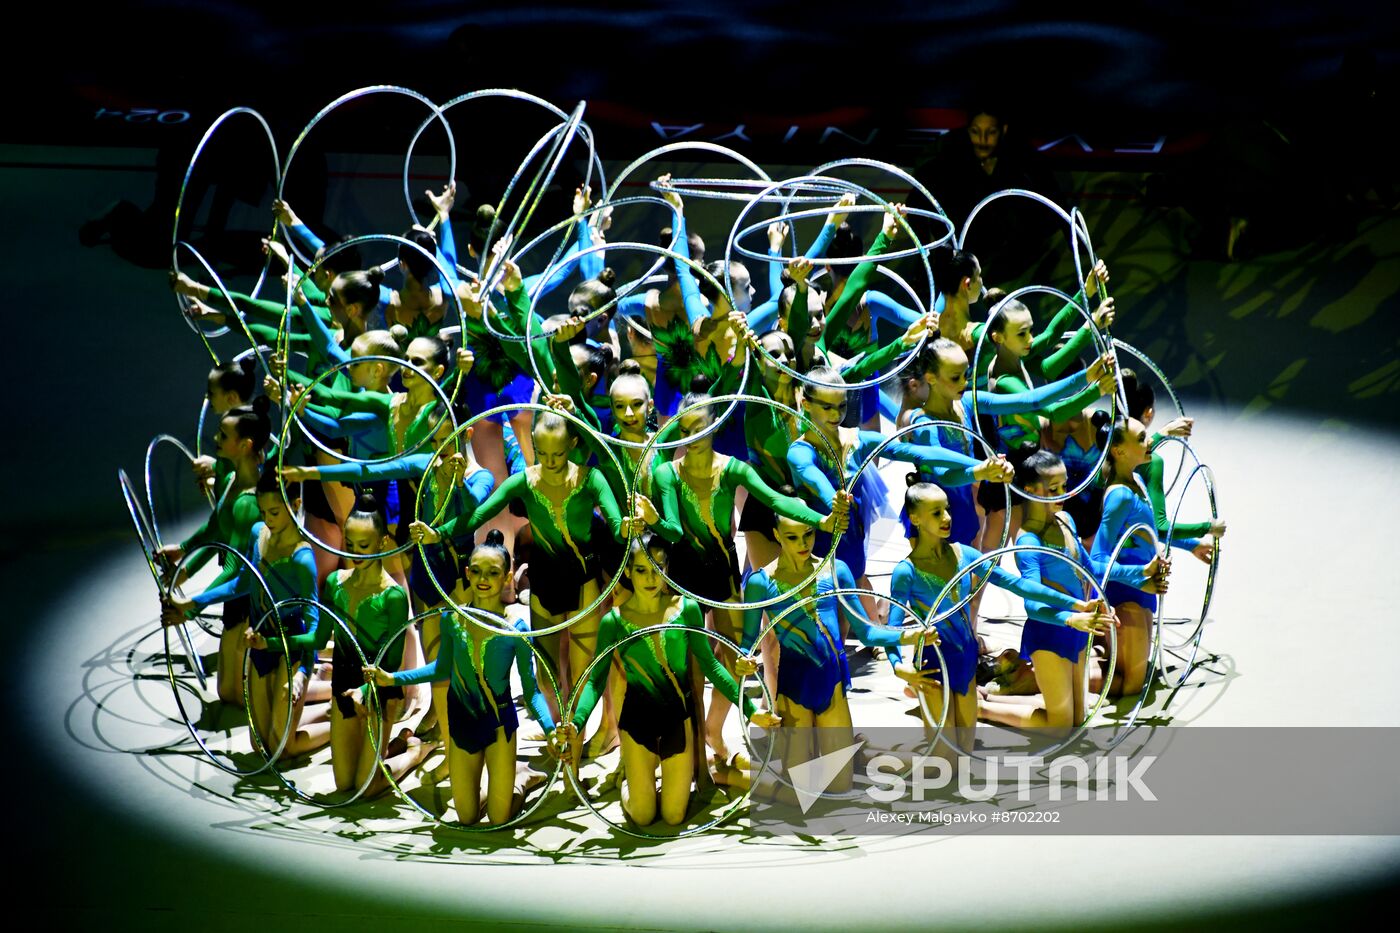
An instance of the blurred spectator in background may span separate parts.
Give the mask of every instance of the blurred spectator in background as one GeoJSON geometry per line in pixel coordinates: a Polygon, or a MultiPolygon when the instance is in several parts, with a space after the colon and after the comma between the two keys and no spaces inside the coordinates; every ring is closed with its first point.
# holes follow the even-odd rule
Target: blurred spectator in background
{"type": "MultiPolygon", "coordinates": [[[[915,177],[931,191],[959,230],[976,204],[991,193],[1010,188],[1027,188],[1060,202],[1058,189],[1051,174],[1037,163],[1036,155],[1001,106],[970,109],[967,127],[951,131],[941,139],[932,156],[915,171],[915,177]]],[[[1018,198],[996,201],[978,214],[968,241],[994,282],[1006,282],[1022,276],[1049,246],[1049,237],[1060,225],[1049,210],[1018,198]]],[[[930,222],[919,229],[921,239],[940,236],[942,230],[930,222]]],[[[910,204],[918,204],[921,197],[911,196],[910,204]]]]}

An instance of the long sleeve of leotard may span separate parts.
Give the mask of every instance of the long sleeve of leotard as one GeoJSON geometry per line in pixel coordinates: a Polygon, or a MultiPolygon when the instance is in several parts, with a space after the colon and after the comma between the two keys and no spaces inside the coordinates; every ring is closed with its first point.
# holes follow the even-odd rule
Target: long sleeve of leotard
{"type": "MultiPolygon", "coordinates": [[[[999,587],[1008,590],[1025,599],[1029,599],[1068,611],[1075,611],[1075,599],[1036,581],[1031,581],[1008,572],[995,563],[990,568],[991,581],[999,587]]],[[[981,554],[965,545],[961,545],[965,556],[971,551],[973,560],[981,554]]],[[[979,576],[986,576],[985,563],[979,576]]]]}
{"type": "Polygon", "coordinates": [[[314,353],[315,348],[312,338],[306,334],[291,332],[284,334],[279,334],[278,328],[255,322],[245,322],[249,332],[258,341],[271,346],[275,346],[280,338],[286,340],[288,346],[295,350],[305,351],[309,354],[314,353]]]}
{"type": "Polygon", "coordinates": [[[684,536],[677,485],[679,479],[673,462],[668,461],[657,468],[653,474],[653,487],[654,505],[657,510],[659,518],[653,529],[667,541],[673,543],[679,542],[684,536]]]}
{"type": "MultiPolygon", "coordinates": [[[[233,575],[209,586],[201,592],[190,598],[196,612],[212,604],[225,602],[251,593],[254,579],[246,563],[242,561],[235,561],[237,566],[233,575]]],[[[257,539],[263,524],[259,522],[251,526],[250,535],[253,540],[257,539]]],[[[257,561],[256,546],[246,555],[253,561],[257,561]]]]}
{"type": "Polygon", "coordinates": [[[337,416],[326,413],[321,410],[323,406],[309,404],[301,410],[301,417],[313,428],[321,434],[328,437],[339,438],[351,437],[384,427],[382,419],[372,414],[365,412],[346,413],[337,416]]]}
{"type": "Polygon", "coordinates": [[[1072,300],[1061,308],[1041,331],[1033,337],[1027,357],[1036,360],[1040,360],[1051,351],[1064,329],[1078,314],[1076,304],[1082,302],[1084,298],[1082,289],[1072,300]]]}
{"type": "MultiPolygon", "coordinates": [[[[768,273],[769,295],[768,299],[751,309],[747,317],[750,329],[756,334],[761,334],[773,328],[776,324],[783,287],[781,275],[784,264],[781,260],[781,251],[769,248],[768,254],[771,258],[768,262],[768,273]]],[[[836,225],[826,223],[812,244],[804,255],[809,260],[816,261],[823,258],[837,230],[836,225]]]]}
{"type": "Polygon", "coordinates": [[[479,527],[497,515],[510,501],[530,495],[526,473],[519,473],[511,476],[496,489],[468,515],[459,516],[448,521],[437,529],[443,539],[449,539],[459,545],[464,545],[479,527]]]}
{"type": "Polygon", "coordinates": [[[830,508],[834,506],[836,490],[818,465],[816,449],[804,444],[794,444],[788,448],[787,460],[794,482],[798,489],[808,491],[830,508]]]}
{"type": "MultiPolygon", "coordinates": [[[[1023,391],[1004,392],[999,389],[1010,381],[999,382],[998,391],[970,390],[962,395],[962,404],[970,411],[975,393],[978,414],[995,416],[1039,411],[1051,405],[1074,398],[1092,386],[1086,382],[1086,371],[1082,370],[1072,375],[1036,388],[1023,391]]],[[[1097,394],[1097,384],[1092,384],[1093,389],[1097,394]]]]}
{"type": "Polygon", "coordinates": [[[434,456],[430,453],[416,453],[387,460],[374,462],[348,462],[315,466],[320,480],[347,483],[358,483],[397,479],[415,479],[421,477],[434,456]]]}
{"type": "Polygon", "coordinates": [[[615,496],[604,475],[596,469],[589,469],[584,483],[592,497],[595,507],[607,524],[615,540],[621,543],[627,539],[623,531],[622,516],[615,496]]]}
{"type": "MultiPolygon", "coordinates": [[[[225,292],[210,286],[208,302],[223,299],[233,302],[247,320],[265,324],[269,326],[280,327],[282,318],[286,311],[285,303],[258,299],[243,293],[235,292],[225,292]]],[[[332,320],[329,309],[306,302],[306,306],[311,313],[321,317],[328,321],[332,320]]]]}
{"type": "MultiPolygon", "coordinates": [[[[830,310],[819,346],[825,347],[830,335],[844,331],[849,327],[849,319],[859,306],[861,296],[869,287],[878,268],[878,264],[872,260],[859,264],[848,279],[842,293],[830,310]]],[[[879,256],[887,252],[894,241],[882,231],[873,242],[869,255],[879,256]]]]}
{"type": "Polygon", "coordinates": [[[867,289],[864,296],[865,304],[873,318],[881,318],[906,329],[919,319],[921,315],[918,310],[901,304],[884,292],[872,289],[867,289]]]}
{"type": "MultiPolygon", "coordinates": [[[[232,504],[232,519],[226,544],[241,553],[248,553],[253,526],[259,522],[260,515],[255,496],[238,495],[232,504]]],[[[241,561],[234,559],[226,562],[220,572],[210,584],[211,587],[218,586],[232,579],[243,565],[241,561]]]]}
{"type": "Polygon", "coordinates": [[[860,353],[840,367],[840,373],[847,382],[862,381],[873,376],[888,366],[911,349],[903,344],[903,334],[901,337],[875,350],[860,353]]]}
{"type": "MultiPolygon", "coordinates": [[[[897,440],[882,449],[881,457],[918,464],[921,469],[930,470],[938,482],[946,486],[957,486],[966,485],[974,481],[973,470],[980,466],[981,461],[938,445],[926,445],[897,440]]],[[[877,432],[861,430],[858,435],[857,455],[862,461],[886,440],[885,436],[877,432]]]]}
{"type": "MultiPolygon", "coordinates": [[[[1169,529],[1170,519],[1167,513],[1164,485],[1164,461],[1160,455],[1152,453],[1148,462],[1141,467],[1139,475],[1144,479],[1156,526],[1159,536],[1165,537],[1169,529]]],[[[1173,530],[1173,543],[1192,540],[1191,547],[1199,543],[1198,539],[1210,533],[1211,522],[1178,523],[1173,530]]]]}
{"type": "Polygon", "coordinates": [[[448,631],[448,626],[458,624],[443,618],[438,652],[434,660],[418,667],[393,673],[393,685],[398,686],[408,686],[426,683],[435,683],[449,681],[453,670],[456,638],[454,633],[448,631]]]}
{"type": "Polygon", "coordinates": [[[349,352],[341,348],[329,326],[329,316],[324,318],[313,310],[309,302],[300,302],[296,304],[298,316],[311,339],[312,345],[316,353],[333,365],[347,363],[351,357],[349,352]]]}
{"type": "MultiPolygon", "coordinates": [[[[890,585],[890,594],[891,600],[888,618],[888,625],[893,628],[901,628],[905,626],[908,615],[903,604],[913,608],[915,604],[914,587],[914,572],[909,561],[901,561],[892,571],[890,585]]],[[[887,649],[887,655],[892,665],[902,661],[901,646],[897,644],[887,649]]],[[[913,620],[916,624],[918,619],[913,620]]]]}
{"type": "MultiPolygon", "coordinates": [[[[1034,410],[1038,414],[1043,414],[1054,422],[1062,422],[1083,411],[1083,409],[1100,397],[1101,393],[1097,383],[1085,384],[1082,373],[1067,378],[1071,381],[1078,378],[1082,387],[1068,397],[1044,405],[1034,410]]],[[[1009,375],[997,377],[997,391],[1012,394],[1029,393],[1031,390],[1019,376],[1009,375]]],[[[979,396],[979,413],[981,410],[981,397],[979,396]]],[[[1059,385],[1067,380],[1060,380],[1059,385]]]]}
{"type": "MultiPolygon", "coordinates": [[[[776,588],[772,586],[765,570],[759,569],[749,574],[744,581],[744,601],[750,603],[765,601],[776,595],[776,588]]],[[[762,630],[763,616],[766,609],[758,608],[746,608],[743,612],[743,634],[741,646],[746,652],[752,648],[762,630]]]]}
{"type": "Polygon", "coordinates": [[[375,415],[387,421],[391,414],[393,396],[389,393],[361,390],[349,390],[326,385],[322,383],[311,388],[313,398],[318,402],[349,412],[363,412],[375,415]]]}
{"type": "Polygon", "coordinates": [[[720,694],[741,709],[745,719],[751,718],[757,707],[749,697],[740,695],[739,685],[735,679],[715,657],[710,638],[704,634],[704,624],[703,615],[698,604],[685,598],[679,621],[686,629],[687,645],[701,672],[720,694]]]}
{"type": "MultiPolygon", "coordinates": [[[[518,637],[513,639],[515,665],[522,689],[533,718],[539,723],[547,734],[554,731],[555,723],[537,681],[533,653],[526,638],[518,637]]],[[[599,665],[606,667],[610,665],[599,665]]]]}
{"type": "Polygon", "coordinates": [[[801,523],[817,527],[826,517],[810,508],[800,499],[778,493],[770,487],[748,463],[731,459],[729,469],[735,471],[738,484],[747,489],[750,495],[755,497],[770,509],[779,515],[801,523]]]}
{"type": "Polygon", "coordinates": [[[581,217],[573,227],[574,240],[561,255],[549,279],[539,286],[543,273],[525,277],[525,290],[534,295],[537,288],[539,297],[549,294],[567,282],[577,269],[581,277],[585,280],[598,277],[604,266],[604,254],[600,252],[579,256],[581,252],[591,246],[591,226],[581,217]]]}
{"type": "MultiPolygon", "coordinates": [[[[687,317],[692,329],[701,321],[710,317],[710,310],[706,306],[688,262],[676,257],[673,262],[687,317]]],[[[688,238],[684,215],[678,215],[678,224],[677,252],[688,256],[688,238]]]]}
{"type": "MultiPolygon", "coordinates": [[[[830,597],[838,600],[838,606],[841,613],[850,625],[850,630],[864,644],[871,647],[883,647],[887,649],[898,646],[902,633],[896,629],[878,626],[869,619],[858,596],[844,596],[842,597],[830,597]]],[[[836,584],[839,589],[855,589],[855,582],[848,567],[843,561],[834,560],[834,573],[836,584]]]]}

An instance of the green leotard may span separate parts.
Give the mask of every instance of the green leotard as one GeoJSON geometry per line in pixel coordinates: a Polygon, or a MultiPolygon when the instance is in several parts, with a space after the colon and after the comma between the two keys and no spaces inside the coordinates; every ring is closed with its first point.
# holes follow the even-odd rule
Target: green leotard
{"type": "Polygon", "coordinates": [[[582,564],[585,558],[592,536],[592,521],[595,507],[602,514],[617,541],[623,541],[622,518],[610,486],[600,471],[586,467],[577,467],[584,472],[579,482],[558,507],[530,483],[530,477],[538,474],[539,467],[532,467],[509,478],[469,514],[451,520],[438,529],[440,534],[462,548],[475,530],[499,513],[511,500],[523,501],[537,544],[553,554],[560,555],[571,549],[582,564]]]}
{"type": "Polygon", "coordinates": [[[802,500],[776,493],[748,463],[728,457],[720,470],[708,501],[702,501],[679,473],[679,461],[664,461],[655,471],[655,481],[660,500],[658,504],[662,517],[656,529],[667,541],[678,542],[684,539],[697,549],[708,550],[717,546],[727,552],[732,549],[734,536],[732,525],[735,493],[741,486],[779,515],[815,527],[826,517],[807,506],[802,500]]]}
{"type": "MultiPolygon", "coordinates": [[[[351,610],[348,593],[343,589],[342,577],[351,571],[340,570],[328,576],[322,588],[323,600],[349,624],[367,663],[374,663],[377,654],[396,633],[401,633],[409,617],[408,598],[401,586],[393,585],[377,593],[363,597],[351,610]]],[[[276,639],[268,639],[269,648],[288,652],[320,650],[329,642],[336,626],[328,613],[320,613],[314,630],[306,634],[288,637],[283,645],[276,639]]],[[[404,639],[399,636],[385,654],[380,666],[387,670],[395,670],[401,666],[404,639]]]]}
{"type": "MultiPolygon", "coordinates": [[[[693,654],[704,675],[725,698],[737,705],[741,702],[738,684],[714,656],[708,637],[703,634],[704,624],[702,610],[696,602],[684,597],[676,614],[665,620],[672,629],[634,640],[617,650],[621,656],[628,689],[644,691],[650,699],[660,699],[669,693],[684,694],[689,674],[689,659],[693,654]]],[[[582,730],[603,692],[611,663],[602,663],[595,667],[581,694],[573,719],[575,726],[582,730]]],[[[616,609],[612,609],[600,622],[596,654],[601,655],[629,634],[645,627],[630,622],[616,609]]],[[[751,717],[757,708],[746,695],[741,701],[745,718],[751,717]]]]}
{"type": "MultiPolygon", "coordinates": [[[[236,492],[232,488],[237,476],[230,470],[223,485],[214,510],[204,524],[180,545],[186,555],[199,546],[216,542],[228,545],[241,553],[247,553],[253,526],[261,519],[253,486],[236,492]]],[[[212,587],[220,585],[236,577],[242,565],[236,559],[225,554],[221,560],[221,573],[208,585],[212,587]]],[[[205,565],[214,552],[206,549],[186,564],[188,573],[192,574],[205,565]]]]}

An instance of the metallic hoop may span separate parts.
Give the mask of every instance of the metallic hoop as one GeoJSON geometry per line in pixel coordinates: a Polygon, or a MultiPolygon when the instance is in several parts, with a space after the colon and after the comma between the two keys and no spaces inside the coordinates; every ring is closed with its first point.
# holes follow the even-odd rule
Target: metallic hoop
{"type": "MultiPolygon", "coordinates": [[[[1199,616],[1192,634],[1186,641],[1176,645],[1166,645],[1162,638],[1162,626],[1165,620],[1162,610],[1167,594],[1162,594],[1154,620],[1158,640],[1163,648],[1179,658],[1177,651],[1190,645],[1190,655],[1185,660],[1185,670],[1171,687],[1179,688],[1186,682],[1194,668],[1206,619],[1212,599],[1219,561],[1219,540],[1213,538],[1212,556],[1208,566],[1206,585],[1199,616]]],[[[1206,465],[1198,462],[1183,485],[1183,494],[1172,514],[1167,531],[1167,542],[1172,540],[1181,508],[1185,502],[1185,492],[1199,473],[1204,483],[1209,501],[1212,520],[1218,520],[1219,516],[1216,500],[1213,471],[1206,465]]]]}
{"type": "MultiPolygon", "coordinates": [[[[1009,302],[1024,294],[1033,293],[1050,294],[1075,307],[1084,318],[1094,340],[1097,352],[1094,359],[1107,355],[1112,355],[1115,372],[1115,384],[1118,380],[1118,361],[1113,346],[1093,323],[1092,317],[1086,308],[1059,290],[1048,286],[1031,285],[1019,288],[999,301],[990,312],[977,340],[971,362],[974,386],[971,401],[972,416],[975,423],[981,424],[977,401],[979,389],[975,387],[979,374],[978,366],[982,349],[991,330],[991,324],[1009,302]]],[[[1109,448],[1105,445],[1095,466],[1075,488],[1055,497],[1040,497],[1016,486],[1015,493],[1024,499],[1046,503],[1066,501],[1076,496],[1091,484],[1099,474],[1106,462],[1109,448]]],[[[1110,393],[1110,424],[1119,414],[1119,392],[1110,393]]]]}
{"type": "MultiPolygon", "coordinates": [[[[459,436],[479,420],[504,412],[527,411],[556,414],[583,432],[583,437],[602,437],[577,416],[571,413],[535,403],[513,403],[499,406],[474,414],[455,429],[436,449],[434,459],[438,459],[449,445],[456,445],[459,436]]],[[[537,637],[561,631],[590,615],[601,606],[621,580],[625,566],[625,559],[607,585],[603,587],[594,601],[560,623],[523,633],[512,628],[496,628],[479,618],[473,619],[476,623],[498,635],[513,637],[537,637]]],[[[418,552],[429,579],[446,604],[460,615],[471,617],[472,610],[457,603],[432,570],[432,564],[426,552],[427,545],[417,541],[418,552]]],[[[619,475],[625,475],[611,450],[601,445],[612,461],[619,475]]],[[[420,483],[414,509],[420,508],[426,483],[420,483]]],[[[623,552],[627,552],[635,535],[630,532],[623,544],[623,552]]],[[[398,553],[407,548],[400,548],[393,553],[398,553]]]]}
{"type": "MultiPolygon", "coordinates": [[[[1160,624],[1154,617],[1154,625],[1157,630],[1152,640],[1147,668],[1142,689],[1124,724],[1115,731],[1104,751],[1112,750],[1124,741],[1135,725],[1152,687],[1159,663],[1160,643],[1160,624]]],[[[1146,532],[1155,546],[1158,542],[1156,528],[1146,523],[1136,523],[1124,530],[1105,565],[1105,574],[1100,586],[1106,592],[1109,572],[1118,562],[1118,558],[1123,549],[1139,531],[1146,532]]],[[[1105,668],[1105,680],[1110,682],[1116,668],[1105,668]]]]}
{"type": "MultiPolygon", "coordinates": [[[[527,821],[550,795],[550,790],[558,778],[563,763],[561,759],[554,758],[554,766],[548,775],[533,803],[521,807],[520,811],[504,822],[480,825],[449,821],[427,809],[404,790],[381,757],[380,768],[389,785],[400,799],[427,819],[439,826],[462,832],[490,832],[511,828],[527,821]]],[[[558,685],[547,658],[535,645],[531,639],[526,638],[526,643],[531,650],[536,671],[543,670],[557,697],[558,685]]],[[[429,610],[410,619],[400,631],[400,636],[414,624],[431,616],[443,614],[445,610],[429,610]]],[[[488,619],[501,618],[473,608],[473,617],[479,616],[488,619]]],[[[390,640],[380,651],[374,662],[374,667],[379,667],[390,640]]],[[[453,612],[465,624],[477,621],[453,612]]],[[[519,743],[517,730],[517,762],[519,759],[519,743]]],[[[494,632],[498,631],[495,626],[483,626],[494,632]]],[[[449,678],[448,689],[452,689],[449,678]]]]}
{"type": "MultiPolygon", "coordinates": [[[[908,350],[903,360],[886,373],[868,380],[838,385],[812,379],[776,359],[758,344],[757,351],[767,364],[787,373],[804,386],[849,391],[859,390],[880,384],[886,380],[896,376],[911,365],[928,341],[927,331],[915,345],[908,350]]],[[[733,294],[730,271],[732,256],[745,219],[759,200],[755,198],[741,210],[732,227],[724,255],[725,294],[733,294]]],[[[856,184],[823,176],[810,175],[792,178],[770,185],[768,191],[776,190],[786,184],[811,181],[839,183],[855,194],[867,197],[888,210],[890,204],[873,192],[856,184]]],[[[931,298],[936,300],[936,292],[932,270],[929,264],[926,249],[903,217],[894,214],[898,222],[915,245],[921,247],[917,252],[927,274],[931,298]]],[[[897,254],[888,254],[874,259],[893,257],[897,254]]],[[[768,261],[773,258],[765,255],[761,260],[768,261]]]]}
{"type": "MultiPolygon", "coordinates": [[[[688,827],[677,832],[660,834],[648,833],[608,819],[580,785],[575,767],[564,769],[567,780],[579,800],[598,818],[615,830],[633,838],[651,839],[662,838],[681,838],[706,832],[733,817],[746,805],[752,793],[753,785],[728,802],[713,819],[704,824],[688,827]]],[[[665,622],[628,633],[604,651],[598,652],[578,678],[566,710],[561,710],[561,722],[572,722],[573,714],[593,671],[619,648],[644,636],[678,630],[703,633],[707,637],[732,650],[739,656],[744,655],[739,646],[721,634],[704,628],[697,629],[669,622],[665,622]]],[[[762,692],[765,705],[772,709],[772,698],[762,678],[756,678],[762,692]]],[[[743,685],[748,676],[737,676],[736,683],[741,701],[744,694],[743,685]]],[[[743,732],[743,742],[753,750],[749,734],[747,728],[743,732]]],[[[692,703],[703,707],[703,696],[692,698],[692,703]]],[[[692,736],[692,742],[703,741],[703,737],[692,736]]],[[[765,767],[771,758],[771,753],[763,759],[765,767]]],[[[692,728],[687,721],[687,731],[692,728]]]]}
{"type": "MultiPolygon", "coordinates": [[[[456,152],[455,139],[447,120],[443,117],[441,108],[424,96],[408,88],[390,85],[375,85],[360,88],[343,94],[321,109],[302,130],[291,145],[285,164],[278,179],[277,198],[283,200],[286,179],[289,175],[294,159],[302,144],[314,128],[334,109],[352,100],[378,93],[389,93],[410,97],[426,105],[442,125],[448,140],[450,156],[448,178],[456,178],[456,152]]],[[[287,236],[285,240],[290,250],[305,265],[312,265],[312,258],[301,254],[294,237],[287,236]]],[[[415,143],[421,132],[421,128],[414,137],[415,143]]]]}
{"type": "MultiPolygon", "coordinates": [[[[809,418],[798,411],[774,400],[752,395],[723,395],[698,402],[679,410],[667,425],[652,435],[644,447],[631,477],[631,487],[634,492],[641,489],[641,476],[648,467],[654,447],[664,449],[668,446],[656,442],[673,425],[678,425],[681,417],[692,412],[704,410],[730,400],[730,410],[741,401],[762,403],[804,421],[811,422],[809,418]]],[[[733,610],[758,609],[774,605],[786,598],[786,594],[760,601],[718,602],[694,594],[674,581],[651,555],[649,550],[645,550],[646,557],[674,592],[707,608],[722,608],[733,610]]],[[[819,561],[812,574],[797,588],[802,589],[813,584],[835,559],[837,545],[844,532],[833,533],[830,549],[819,561]]],[[[845,471],[839,453],[824,435],[819,435],[840,469],[845,471]]],[[[688,444],[712,434],[710,428],[685,438],[679,444],[688,444]]]]}
{"type": "MultiPolygon", "coordinates": [[[[204,754],[215,766],[228,773],[242,777],[250,777],[261,773],[270,767],[269,761],[264,759],[259,767],[249,770],[234,767],[220,760],[219,754],[210,749],[192,721],[181,697],[170,649],[170,626],[162,626],[166,649],[166,666],[168,678],[181,717],[191,736],[204,754]]],[[[172,570],[171,581],[175,579],[195,554],[205,550],[221,551],[233,555],[243,563],[243,568],[252,574],[266,600],[264,605],[275,605],[276,601],[261,573],[249,558],[236,549],[220,541],[198,546],[186,553],[172,570]]],[[[167,599],[174,586],[162,584],[160,597],[167,599]]],[[[251,721],[248,727],[252,733],[251,721]]],[[[254,745],[255,755],[258,748],[254,745]]]]}
{"type": "Polygon", "coordinates": [[[714,153],[731,159],[739,163],[765,182],[771,181],[770,176],[759,165],[733,149],[710,142],[700,141],[680,141],[666,144],[651,150],[636,159],[628,165],[615,177],[612,185],[606,192],[603,202],[612,202],[625,179],[641,166],[671,153],[682,151],[697,151],[714,153]]]}
{"type": "MultiPolygon", "coordinates": [[[[215,119],[205,132],[196,146],[182,179],[173,219],[171,240],[172,258],[172,268],[179,272],[178,254],[180,221],[185,199],[194,170],[200,156],[219,127],[236,115],[244,112],[257,121],[266,135],[273,158],[273,179],[280,179],[282,174],[277,146],[271,128],[261,114],[251,108],[237,107],[228,110],[215,119]]],[[[219,360],[208,342],[209,338],[227,333],[227,328],[206,333],[188,316],[182,304],[182,316],[204,343],[217,364],[219,360]]],[[[270,266],[270,256],[253,289],[254,297],[260,291],[270,266]]]]}
{"type": "MultiPolygon", "coordinates": [[[[158,592],[163,591],[165,585],[162,579],[156,556],[158,549],[153,543],[155,539],[148,519],[141,513],[139,501],[135,493],[134,486],[124,470],[118,469],[119,487],[136,531],[137,539],[147,566],[156,584],[158,592]]],[[[207,689],[207,677],[201,658],[195,649],[185,624],[181,623],[176,627],[191,668],[195,673],[201,689],[207,689]]]]}

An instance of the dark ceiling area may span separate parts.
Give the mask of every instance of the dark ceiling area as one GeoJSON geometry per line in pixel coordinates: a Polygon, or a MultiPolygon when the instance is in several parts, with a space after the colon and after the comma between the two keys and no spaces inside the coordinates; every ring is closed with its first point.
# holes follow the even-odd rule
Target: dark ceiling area
{"type": "Polygon", "coordinates": [[[1058,5],[1006,2],[800,4],[734,0],[652,4],[520,3],[490,7],[419,0],[382,5],[183,3],[138,0],[82,13],[54,8],[51,26],[11,34],[19,53],[18,118],[3,122],[3,140],[14,143],[159,146],[200,130],[227,107],[246,104],[267,115],[280,139],[289,138],[326,102],[353,88],[382,83],[409,86],[440,102],[477,87],[519,87],[568,108],[587,99],[589,124],[627,152],[669,133],[714,139],[727,133],[757,158],[838,137],[886,150],[957,125],[966,109],[999,108],[1038,145],[1074,159],[1147,148],[1191,148],[1190,139],[1242,118],[1268,120],[1282,135],[1368,132],[1368,127],[1337,128],[1337,119],[1388,119],[1400,33],[1397,5],[1323,3],[1133,4],[1058,5]]]}

